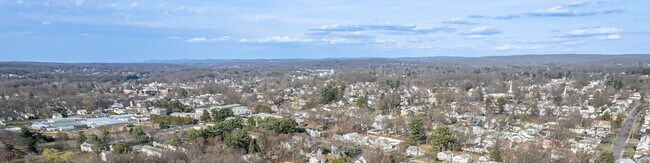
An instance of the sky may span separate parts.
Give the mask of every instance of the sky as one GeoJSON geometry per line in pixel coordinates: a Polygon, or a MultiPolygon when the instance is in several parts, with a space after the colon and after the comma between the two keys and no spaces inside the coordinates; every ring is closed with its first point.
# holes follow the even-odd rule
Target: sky
{"type": "Polygon", "coordinates": [[[448,56],[462,56],[466,57],[535,54],[649,54],[650,47],[650,0],[587,0],[577,1],[555,0],[463,0],[449,1],[429,0],[425,1],[343,0],[322,1],[308,0],[293,1],[285,0],[188,1],[174,0],[159,1],[153,0],[136,1],[132,0],[111,1],[107,0],[1,0],[0,5],[0,61],[81,62],[137,62],[153,60],[194,59],[269,59],[302,58],[413,57],[448,56]]]}

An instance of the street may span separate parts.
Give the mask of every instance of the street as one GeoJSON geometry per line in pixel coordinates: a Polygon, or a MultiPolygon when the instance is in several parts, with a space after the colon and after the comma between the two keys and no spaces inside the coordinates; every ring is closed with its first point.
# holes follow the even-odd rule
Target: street
{"type": "Polygon", "coordinates": [[[636,102],[635,100],[635,105],[633,109],[627,117],[622,128],[620,129],[616,139],[614,143],[614,147],[613,147],[612,151],[616,158],[620,158],[622,154],[623,149],[627,143],[629,136],[631,128],[636,119],[637,115],[639,112],[639,107],[641,103],[638,99],[636,102]]]}

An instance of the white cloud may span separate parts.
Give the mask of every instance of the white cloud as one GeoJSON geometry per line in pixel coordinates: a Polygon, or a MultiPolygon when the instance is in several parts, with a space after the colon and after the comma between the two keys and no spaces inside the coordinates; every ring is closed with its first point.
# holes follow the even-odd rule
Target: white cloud
{"type": "Polygon", "coordinates": [[[501,32],[498,28],[486,26],[477,26],[479,27],[475,27],[468,30],[467,32],[461,34],[470,35],[492,35],[501,33],[501,32]]]}
{"type": "Polygon", "coordinates": [[[610,34],[612,35],[602,36],[604,37],[599,37],[600,40],[616,40],[621,38],[622,37],[618,34],[610,34]]]}
{"type": "Polygon", "coordinates": [[[276,18],[277,18],[277,16],[268,14],[260,14],[256,15],[245,15],[239,18],[243,20],[254,21],[270,20],[276,18]]]}
{"type": "Polygon", "coordinates": [[[559,5],[561,6],[555,6],[550,8],[544,9],[539,9],[534,12],[534,13],[544,15],[553,15],[570,14],[575,14],[576,12],[572,10],[567,9],[563,6],[559,5]]]}
{"type": "Polygon", "coordinates": [[[42,21],[41,24],[44,25],[49,25],[53,23],[50,21],[42,21]]]}
{"type": "Polygon", "coordinates": [[[231,37],[227,36],[223,36],[221,37],[213,38],[209,38],[209,39],[205,37],[197,37],[191,38],[187,40],[186,41],[186,42],[191,43],[211,42],[218,42],[227,41],[231,40],[231,37]]]}
{"type": "Polygon", "coordinates": [[[74,1],[76,6],[84,5],[82,4],[86,1],[84,0],[76,0],[74,1]]]}
{"type": "Polygon", "coordinates": [[[477,23],[466,20],[462,18],[453,18],[447,21],[445,21],[442,23],[453,24],[468,25],[472,25],[477,24],[477,23]]]}
{"type": "Polygon", "coordinates": [[[186,42],[190,43],[203,42],[207,42],[208,40],[204,37],[195,37],[197,38],[192,38],[186,41],[186,42]]]}
{"type": "Polygon", "coordinates": [[[299,38],[287,36],[269,36],[271,37],[266,37],[258,39],[240,39],[239,42],[244,42],[263,43],[295,43],[308,42],[312,42],[315,40],[311,39],[303,38],[299,38]]]}
{"type": "Polygon", "coordinates": [[[486,38],[482,35],[467,35],[466,38],[471,39],[483,39],[486,38]]]}
{"type": "Polygon", "coordinates": [[[503,45],[493,47],[489,49],[496,50],[516,50],[533,49],[540,49],[543,47],[539,45],[524,46],[520,46],[508,44],[501,44],[503,45]]]}
{"type": "MultiPolygon", "coordinates": [[[[568,36],[575,37],[587,37],[594,36],[613,35],[617,35],[622,32],[622,29],[617,28],[603,27],[597,27],[593,28],[586,28],[573,30],[566,33],[568,36]]],[[[611,36],[614,37],[616,36],[611,36]]]]}
{"type": "Polygon", "coordinates": [[[572,46],[573,45],[577,45],[582,44],[587,42],[582,40],[578,40],[576,41],[570,41],[562,42],[563,45],[568,45],[572,46]]]}

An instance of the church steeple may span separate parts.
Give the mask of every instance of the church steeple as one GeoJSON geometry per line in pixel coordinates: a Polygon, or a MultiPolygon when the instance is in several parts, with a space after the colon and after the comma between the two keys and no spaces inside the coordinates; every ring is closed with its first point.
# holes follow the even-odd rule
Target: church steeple
{"type": "Polygon", "coordinates": [[[513,90],[512,89],[513,86],[512,81],[509,81],[510,85],[509,89],[507,93],[509,94],[513,94],[513,90]]]}

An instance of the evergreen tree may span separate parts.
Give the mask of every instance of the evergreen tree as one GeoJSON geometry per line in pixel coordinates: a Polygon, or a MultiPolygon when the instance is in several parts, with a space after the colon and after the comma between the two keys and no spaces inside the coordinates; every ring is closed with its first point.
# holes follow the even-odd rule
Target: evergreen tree
{"type": "Polygon", "coordinates": [[[453,144],[456,140],[451,131],[447,126],[443,126],[437,128],[432,135],[431,138],[433,148],[437,149],[437,151],[442,151],[452,149],[453,144]]]}
{"type": "Polygon", "coordinates": [[[500,147],[500,143],[498,142],[497,142],[494,148],[491,152],[490,155],[491,159],[497,162],[502,162],[500,147]]]}
{"type": "Polygon", "coordinates": [[[255,144],[258,150],[262,155],[263,157],[264,155],[265,154],[267,149],[266,144],[266,138],[265,136],[261,136],[256,139],[255,144]]]}
{"type": "Polygon", "coordinates": [[[248,154],[252,154],[255,153],[256,149],[255,151],[255,144],[253,139],[249,142],[248,149],[248,154]]]}
{"type": "Polygon", "coordinates": [[[507,102],[507,101],[504,97],[500,97],[499,99],[498,97],[497,104],[499,110],[498,113],[501,114],[504,112],[505,106],[507,102]]]}
{"type": "Polygon", "coordinates": [[[212,120],[216,122],[220,122],[225,120],[225,119],[229,117],[233,117],[234,115],[234,114],[231,109],[221,109],[219,110],[213,110],[212,116],[212,120]]]}
{"type": "Polygon", "coordinates": [[[267,130],[271,130],[276,132],[277,133],[285,134],[290,133],[296,132],[297,128],[296,128],[298,124],[297,123],[294,118],[268,118],[260,122],[259,126],[267,130]]]}
{"type": "Polygon", "coordinates": [[[611,116],[610,112],[605,112],[602,117],[604,119],[602,120],[610,121],[611,120],[611,116]]]}
{"type": "Polygon", "coordinates": [[[248,134],[248,131],[241,129],[238,128],[234,130],[231,133],[226,136],[224,140],[224,144],[229,147],[236,149],[247,149],[248,145],[249,141],[250,143],[250,138],[248,134]]]}
{"type": "Polygon", "coordinates": [[[84,133],[84,131],[79,131],[78,133],[77,140],[78,144],[81,144],[85,142],[86,141],[86,137],[84,133]]]}
{"type": "Polygon", "coordinates": [[[422,116],[417,116],[413,118],[412,122],[409,123],[409,125],[411,133],[410,138],[413,144],[419,144],[420,141],[425,139],[426,138],[425,136],[423,124],[423,120],[422,116]]]}
{"type": "Polygon", "coordinates": [[[200,116],[201,121],[202,121],[206,122],[211,120],[211,117],[208,111],[207,110],[203,110],[201,117],[200,116]]]}
{"type": "Polygon", "coordinates": [[[255,113],[273,113],[272,109],[268,106],[264,105],[257,105],[259,106],[255,107],[255,113]]]}
{"type": "Polygon", "coordinates": [[[115,144],[114,143],[112,153],[115,154],[123,154],[130,153],[132,150],[130,145],[124,142],[119,142],[115,144]]]}
{"type": "Polygon", "coordinates": [[[149,137],[144,131],[141,127],[134,127],[131,133],[131,134],[133,137],[135,142],[140,143],[145,143],[149,141],[149,137]]]}
{"type": "Polygon", "coordinates": [[[175,147],[179,147],[181,144],[182,143],[179,137],[177,136],[179,135],[173,135],[170,139],[170,145],[171,145],[175,147]]]}
{"type": "Polygon", "coordinates": [[[368,108],[368,96],[366,95],[359,97],[356,102],[356,106],[363,109],[368,108]]]}

